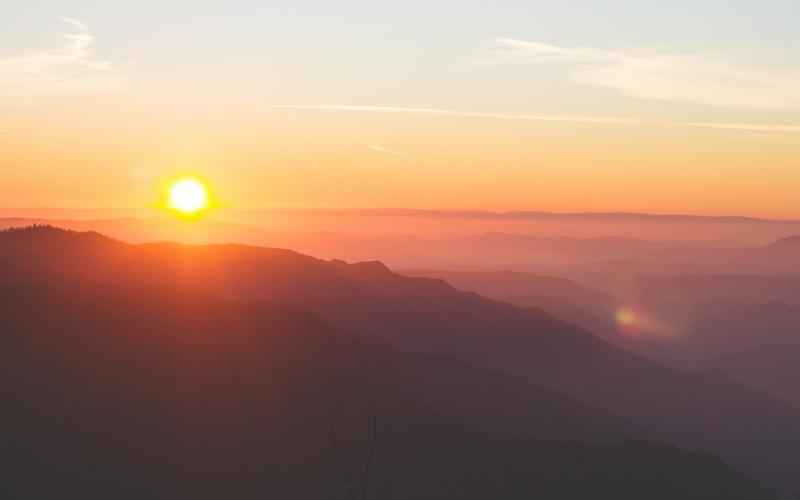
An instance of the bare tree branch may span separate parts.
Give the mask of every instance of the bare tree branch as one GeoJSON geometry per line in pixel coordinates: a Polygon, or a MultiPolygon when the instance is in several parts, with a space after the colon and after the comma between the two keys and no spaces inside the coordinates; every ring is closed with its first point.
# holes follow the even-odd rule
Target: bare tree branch
{"type": "Polygon", "coordinates": [[[377,438],[378,413],[375,413],[373,420],[372,433],[372,438],[371,445],[367,461],[365,467],[362,489],[362,500],[367,500],[367,486],[370,469],[374,454],[377,438]]]}
{"type": "Polygon", "coordinates": [[[323,421],[323,427],[328,435],[328,436],[331,441],[336,460],[345,483],[348,494],[349,500],[355,500],[355,493],[350,475],[339,451],[338,444],[333,423],[332,422],[326,425],[323,421]]]}

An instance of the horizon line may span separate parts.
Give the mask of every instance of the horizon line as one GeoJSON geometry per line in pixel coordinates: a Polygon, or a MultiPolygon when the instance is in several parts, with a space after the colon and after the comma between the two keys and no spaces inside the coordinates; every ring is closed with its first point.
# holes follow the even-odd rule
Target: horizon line
{"type": "MultiPolygon", "coordinates": [[[[755,223],[800,224],[800,218],[774,218],[734,214],[723,215],[692,214],[648,212],[617,210],[593,211],[587,210],[575,211],[521,210],[446,209],[412,208],[346,208],[312,209],[290,208],[228,209],[233,213],[268,213],[290,215],[345,215],[368,216],[404,217],[457,218],[518,219],[555,219],[559,218],[570,219],[609,219],[646,220],[665,220],[687,222],[711,221],[737,223],[755,223]]],[[[69,219],[64,213],[99,212],[134,212],[140,209],[109,209],[40,207],[14,208],[0,208],[0,219],[43,219],[56,220],[46,216],[16,215],[12,212],[61,212],[60,218],[70,220],[159,219],[158,215],[118,215],[106,217],[93,217],[89,219],[69,219]]]]}

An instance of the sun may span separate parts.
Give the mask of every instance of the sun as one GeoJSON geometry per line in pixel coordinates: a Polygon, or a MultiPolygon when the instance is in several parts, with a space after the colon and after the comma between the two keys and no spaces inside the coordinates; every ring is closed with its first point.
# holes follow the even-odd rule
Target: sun
{"type": "Polygon", "coordinates": [[[186,177],[177,180],[169,186],[168,195],[167,207],[182,216],[189,218],[196,217],[204,211],[210,208],[210,201],[209,190],[204,182],[194,177],[186,177]]]}

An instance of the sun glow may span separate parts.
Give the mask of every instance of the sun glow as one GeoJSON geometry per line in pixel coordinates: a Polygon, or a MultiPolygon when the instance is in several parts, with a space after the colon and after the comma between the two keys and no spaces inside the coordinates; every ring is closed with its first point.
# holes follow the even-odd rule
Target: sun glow
{"type": "Polygon", "coordinates": [[[197,217],[211,206],[210,201],[209,190],[204,182],[194,177],[185,177],[178,180],[171,184],[168,190],[168,196],[167,207],[182,216],[188,218],[197,217]]]}

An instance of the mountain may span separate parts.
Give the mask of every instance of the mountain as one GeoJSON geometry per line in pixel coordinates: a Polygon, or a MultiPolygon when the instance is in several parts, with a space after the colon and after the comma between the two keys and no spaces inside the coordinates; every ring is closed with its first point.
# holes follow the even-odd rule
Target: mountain
{"type": "MultiPolygon", "coordinates": [[[[614,236],[580,237],[548,236],[552,229],[542,235],[489,231],[476,234],[471,226],[456,234],[444,233],[438,237],[423,236],[436,233],[423,223],[439,220],[434,217],[425,217],[405,233],[397,227],[398,234],[386,234],[386,225],[380,225],[373,234],[349,234],[356,224],[343,222],[342,218],[357,216],[342,214],[317,220],[322,214],[294,215],[286,222],[279,213],[276,219],[267,219],[269,230],[253,225],[202,219],[189,222],[157,217],[77,220],[58,220],[10,218],[0,219],[0,228],[16,227],[35,224],[48,224],[80,231],[95,231],[131,243],[174,241],[191,244],[234,243],[287,248],[328,259],[342,259],[348,261],[366,261],[379,260],[394,269],[448,269],[486,271],[514,270],[572,279],[596,289],[618,294],[617,286],[640,275],[759,274],[791,274],[800,264],[800,254],[790,250],[792,239],[761,247],[730,240],[705,240],[712,231],[706,231],[697,239],[665,239],[670,233],[664,233],[651,240],[614,236]]],[[[506,219],[488,219],[499,222],[506,219]]]]}
{"type": "Polygon", "coordinates": [[[592,290],[567,279],[513,271],[445,271],[423,270],[403,270],[398,272],[406,276],[423,277],[443,280],[460,290],[474,292],[487,297],[522,307],[533,307],[542,309],[561,319],[608,339],[613,339],[617,332],[612,322],[614,314],[621,301],[609,294],[592,290]]]}
{"type": "MultiPolygon", "coordinates": [[[[755,277],[735,276],[733,286],[718,286],[725,294],[709,294],[710,285],[695,293],[676,293],[674,286],[664,289],[652,285],[653,281],[666,284],[686,278],[641,278],[638,294],[625,300],[592,290],[569,280],[512,271],[491,272],[410,270],[400,272],[405,275],[443,279],[460,290],[470,291],[519,306],[540,308],[568,322],[590,331],[615,344],[647,357],[675,366],[694,367],[710,358],[725,357],[763,345],[786,344],[800,344],[800,307],[780,302],[743,302],[776,293],[785,297],[793,295],[791,289],[784,293],[777,288],[765,293],[751,287],[755,277]],[[682,334],[670,337],[647,331],[646,324],[638,335],[623,335],[614,324],[617,309],[636,303],[659,323],[681,325],[682,334]]],[[[696,276],[695,280],[713,282],[721,277],[715,276],[696,276]]],[[[762,281],[769,283],[771,277],[761,277],[762,281]]]]}
{"type": "Polygon", "coordinates": [[[258,245],[267,244],[273,237],[270,233],[253,225],[207,220],[198,220],[188,221],[162,217],[140,218],[86,219],[61,219],[17,218],[0,218],[0,229],[19,227],[50,225],[81,232],[91,231],[98,232],[113,238],[135,243],[174,241],[190,244],[202,244],[228,242],[235,242],[258,245]]]}
{"type": "Polygon", "coordinates": [[[545,296],[561,298],[599,314],[604,314],[614,309],[619,300],[605,293],[592,290],[567,279],[547,276],[539,276],[528,273],[509,271],[485,272],[467,271],[402,270],[400,274],[410,276],[431,278],[444,280],[460,290],[470,291],[494,298],[507,297],[538,296],[545,296]]]}
{"type": "Polygon", "coordinates": [[[655,302],[662,301],[690,303],[695,302],[711,302],[732,304],[739,303],[757,303],[782,302],[795,305],[800,304],[800,274],[788,275],[760,275],[736,273],[724,274],[667,276],[643,276],[636,279],[637,296],[643,300],[655,302]]]}
{"type": "MultiPolygon", "coordinates": [[[[234,301],[165,286],[150,290],[119,280],[112,285],[41,270],[1,269],[0,283],[0,384],[5,404],[0,416],[1,497],[22,500],[46,498],[182,499],[349,498],[347,482],[360,494],[367,463],[372,466],[368,484],[371,499],[498,497],[517,500],[539,496],[556,500],[657,498],[768,500],[774,496],[710,455],[644,442],[625,441],[617,444],[575,444],[514,439],[478,432],[458,418],[466,416],[457,402],[465,390],[491,414],[498,407],[532,415],[536,409],[517,405],[505,396],[523,384],[510,377],[477,371],[452,359],[406,354],[379,340],[340,332],[297,306],[251,301],[234,301]],[[501,380],[506,389],[496,396],[492,380],[501,380]]],[[[89,234],[85,245],[105,244],[89,234]]]]}
{"type": "Polygon", "coordinates": [[[441,281],[400,276],[376,262],[349,265],[340,261],[322,261],[286,250],[229,245],[190,246],[173,244],[128,245],[90,233],[74,233],[45,227],[0,234],[0,268],[10,272],[59,273],[105,283],[147,288],[171,286],[237,300],[264,300],[294,303],[311,311],[336,327],[359,334],[376,335],[408,352],[453,356],[480,368],[506,372],[638,425],[647,436],[714,451],[753,472],[789,483],[794,480],[800,441],[800,424],[796,413],[777,399],[739,384],[719,372],[680,372],[647,361],[610,345],[586,331],[563,322],[542,311],[523,309],[457,290],[441,281]]]}
{"type": "MultiPolygon", "coordinates": [[[[525,381],[519,377],[496,371],[475,368],[455,358],[442,355],[411,355],[402,353],[376,337],[357,337],[337,331],[306,313],[308,323],[318,330],[324,330],[328,338],[343,338],[353,345],[353,352],[347,354],[347,360],[358,362],[361,367],[375,369],[368,375],[370,380],[387,380],[393,387],[400,388],[439,411],[453,415],[476,429],[489,433],[552,439],[615,439],[638,434],[636,426],[607,412],[601,411],[547,388],[525,381]]],[[[99,288],[97,282],[73,275],[25,270],[7,270],[0,270],[0,282],[35,289],[50,289],[53,282],[62,284],[57,291],[65,295],[68,288],[75,288],[77,297],[61,309],[80,309],[86,302],[94,308],[103,293],[120,293],[114,288],[99,288]],[[77,294],[83,287],[93,294],[86,297],[77,294]]],[[[211,299],[181,288],[163,285],[149,291],[155,296],[168,295],[177,298],[188,293],[190,299],[210,301],[211,299]]],[[[276,309],[275,315],[301,316],[295,305],[276,309]]],[[[12,311],[19,300],[10,292],[5,295],[7,311],[12,311]]],[[[114,286],[133,286],[135,291],[142,288],[142,284],[119,281],[114,286]]],[[[262,307],[269,311],[276,308],[271,303],[262,307]]],[[[193,310],[203,312],[201,305],[192,305],[193,310]]],[[[243,308],[236,301],[229,308],[243,308]]],[[[228,316],[235,316],[239,312],[231,311],[228,316]]]]}
{"type": "Polygon", "coordinates": [[[357,238],[340,235],[336,238],[316,241],[314,247],[300,247],[316,255],[331,256],[335,255],[348,260],[367,260],[380,259],[395,269],[449,269],[483,271],[511,270],[568,277],[572,272],[580,277],[604,266],[614,265],[627,272],[627,266],[654,274],[669,273],[716,272],[730,270],[732,261],[752,260],[754,266],[761,263],[757,256],[751,258],[750,247],[733,241],[697,241],[669,240],[653,241],[613,236],[586,238],[505,233],[496,231],[472,235],[433,239],[408,236],[404,238],[377,235],[357,238]]]}
{"type": "Polygon", "coordinates": [[[778,251],[777,252],[789,251],[796,252],[800,251],[800,235],[796,235],[781,239],[766,246],[761,249],[768,252],[778,251]]]}
{"type": "Polygon", "coordinates": [[[568,213],[525,211],[498,212],[469,210],[368,209],[364,210],[273,210],[250,214],[249,220],[257,224],[261,221],[279,221],[283,227],[314,227],[318,230],[345,232],[354,227],[368,228],[370,233],[385,233],[388,227],[398,233],[452,234],[456,231],[465,234],[493,231],[518,234],[569,235],[587,238],[600,237],[612,234],[630,238],[662,240],[706,240],[710,234],[719,238],[758,242],[768,241],[800,233],[800,220],[774,220],[745,217],[730,217],[612,212],[568,213]]]}
{"type": "Polygon", "coordinates": [[[696,352],[707,357],[727,356],[763,345],[800,345],[800,305],[791,305],[780,302],[768,302],[751,304],[739,304],[705,315],[701,315],[692,328],[698,334],[694,335],[700,342],[696,352]]]}
{"type": "Polygon", "coordinates": [[[484,218],[517,219],[531,218],[556,219],[613,220],[640,220],[648,222],[658,221],[685,222],[697,221],[702,222],[726,222],[733,223],[737,222],[753,224],[779,224],[800,225],[800,219],[769,219],[741,216],[715,216],[684,214],[664,214],[633,212],[555,212],[526,210],[506,211],[460,210],[410,209],[379,209],[307,210],[295,210],[296,213],[334,213],[352,215],[362,215],[373,216],[378,215],[400,217],[408,216],[415,217],[450,218],[484,218]]]}
{"type": "Polygon", "coordinates": [[[797,383],[800,378],[800,339],[796,339],[794,344],[771,344],[767,343],[748,348],[732,354],[719,356],[705,360],[700,365],[723,370],[743,382],[770,392],[793,404],[796,408],[800,408],[800,388],[797,383]]]}

